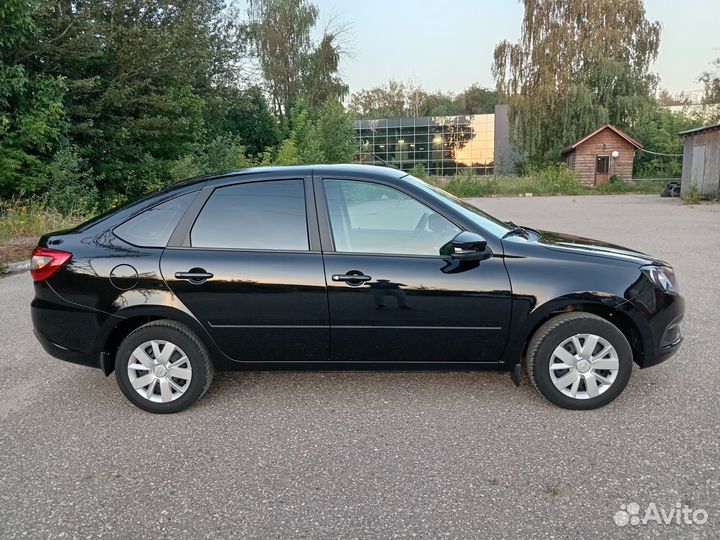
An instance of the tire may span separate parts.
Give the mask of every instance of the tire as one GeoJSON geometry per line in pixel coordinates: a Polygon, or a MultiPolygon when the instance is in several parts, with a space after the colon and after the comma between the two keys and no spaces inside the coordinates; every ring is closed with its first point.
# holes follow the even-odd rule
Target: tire
{"type": "Polygon", "coordinates": [[[601,407],[611,402],[624,390],[632,373],[633,357],[631,348],[623,333],[614,325],[601,317],[588,313],[574,312],[560,315],[549,320],[540,327],[529,342],[526,356],[528,375],[535,386],[546,399],[561,407],[576,410],[587,410],[601,407]],[[572,366],[575,361],[575,366],[564,370],[562,366],[572,366]]]}
{"type": "Polygon", "coordinates": [[[213,366],[206,349],[193,332],[182,324],[169,320],[157,320],[144,325],[131,332],[122,342],[117,352],[115,367],[116,379],[121,390],[127,399],[139,408],[152,413],[165,414],[180,412],[193,404],[203,396],[211,384],[214,372],[213,366]]]}

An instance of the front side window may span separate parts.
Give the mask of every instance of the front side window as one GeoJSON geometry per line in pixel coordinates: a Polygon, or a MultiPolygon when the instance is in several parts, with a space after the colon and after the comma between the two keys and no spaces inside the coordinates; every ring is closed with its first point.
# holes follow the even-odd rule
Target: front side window
{"type": "Polygon", "coordinates": [[[197,192],[192,192],[167,201],[145,211],[123,223],[114,229],[114,234],[125,241],[137,246],[148,247],[165,247],[172,233],[185,211],[196,196],[197,192]]]}
{"type": "Polygon", "coordinates": [[[191,231],[191,243],[192,247],[211,248],[279,250],[309,250],[306,215],[304,184],[302,179],[246,183],[218,188],[212,194],[200,213],[191,231]]]}
{"type": "Polygon", "coordinates": [[[365,182],[344,180],[326,180],[324,185],[335,249],[339,252],[421,255],[439,255],[441,247],[459,233],[460,229],[448,220],[420,202],[398,190],[387,186],[365,182]]]}

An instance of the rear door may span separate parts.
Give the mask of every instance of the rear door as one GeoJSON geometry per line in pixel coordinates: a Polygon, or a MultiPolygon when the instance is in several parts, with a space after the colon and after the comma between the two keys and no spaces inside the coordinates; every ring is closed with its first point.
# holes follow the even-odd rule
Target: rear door
{"type": "Polygon", "coordinates": [[[486,260],[460,264],[440,254],[440,249],[462,229],[433,208],[395,186],[379,181],[352,179],[320,178],[315,181],[324,257],[331,325],[331,360],[338,361],[382,362],[431,362],[496,363],[503,349],[509,326],[511,297],[509,279],[500,253],[486,260]]]}
{"type": "Polygon", "coordinates": [[[171,289],[205,327],[222,351],[232,359],[240,361],[319,361],[327,359],[329,335],[328,309],[322,256],[320,251],[315,210],[310,179],[290,177],[240,181],[205,189],[202,207],[194,220],[179,236],[175,233],[161,260],[162,273],[171,289]]]}

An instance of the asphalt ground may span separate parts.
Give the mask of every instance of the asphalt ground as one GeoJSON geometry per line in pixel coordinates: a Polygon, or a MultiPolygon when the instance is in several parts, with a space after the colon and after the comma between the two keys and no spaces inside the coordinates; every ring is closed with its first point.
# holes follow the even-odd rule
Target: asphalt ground
{"type": "Polygon", "coordinates": [[[154,416],[133,407],[121,394],[113,377],[105,378],[100,371],[64,363],[46,355],[33,337],[28,310],[33,291],[28,273],[0,279],[0,536],[4,538],[495,538],[720,538],[720,316],[720,205],[687,206],[678,201],[643,195],[480,199],[475,203],[499,217],[530,226],[599,238],[658,255],[674,264],[687,305],[681,352],[665,363],[643,371],[636,368],[625,392],[611,405],[596,411],[564,411],[545,401],[526,379],[515,389],[506,373],[256,373],[218,374],[208,394],[195,407],[174,416],[154,416]],[[615,514],[635,502],[642,518],[650,504],[669,513],[678,503],[707,513],[706,524],[615,524],[615,514]]]}

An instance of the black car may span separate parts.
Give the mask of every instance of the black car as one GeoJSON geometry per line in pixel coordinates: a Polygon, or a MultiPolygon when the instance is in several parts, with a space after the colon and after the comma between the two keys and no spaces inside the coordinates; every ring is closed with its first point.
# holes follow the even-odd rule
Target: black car
{"type": "Polygon", "coordinates": [[[531,380],[548,400],[567,409],[590,409],[606,405],[621,393],[630,378],[633,361],[643,368],[664,361],[679,348],[684,307],[671,266],[650,256],[602,242],[523,227],[500,221],[463,201],[396,169],[359,165],[252,168],[182,182],[70,230],[44,235],[33,254],[31,266],[35,290],[31,313],[36,336],[48,353],[61,359],[102,369],[107,376],[114,370],[121,390],[138,407],[156,413],[178,412],[197,401],[209,387],[215,370],[324,368],[457,369],[508,370],[518,385],[523,357],[531,380]]]}

